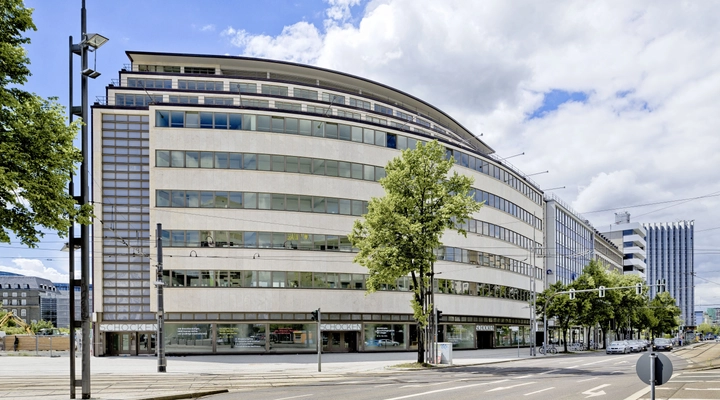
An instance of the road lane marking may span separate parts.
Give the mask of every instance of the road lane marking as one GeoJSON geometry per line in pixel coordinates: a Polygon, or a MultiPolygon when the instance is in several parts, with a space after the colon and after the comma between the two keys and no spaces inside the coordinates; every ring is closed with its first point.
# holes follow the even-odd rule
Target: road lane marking
{"type": "Polygon", "coordinates": [[[605,387],[610,386],[610,384],[604,384],[582,392],[583,395],[588,395],[586,398],[605,395],[605,391],[599,389],[601,389],[605,387]]]}
{"type": "Polygon", "coordinates": [[[578,383],[580,382],[584,382],[593,380],[598,379],[597,377],[593,377],[593,378],[586,379],[577,381],[578,383]]]}
{"type": "Polygon", "coordinates": [[[431,391],[423,392],[399,397],[389,398],[385,400],[399,400],[409,398],[422,396],[437,393],[448,391],[463,389],[473,387],[488,385],[492,384],[505,382],[509,381],[507,378],[502,380],[494,381],[474,384],[443,389],[439,389],[431,391]]]}
{"type": "Polygon", "coordinates": [[[524,394],[524,396],[526,396],[543,392],[549,390],[554,389],[554,387],[551,387],[543,389],[537,391],[524,394]]]}
{"type": "Polygon", "coordinates": [[[305,394],[307,395],[302,395],[290,397],[287,397],[275,399],[276,400],[285,400],[301,398],[310,396],[314,396],[314,394],[305,394]]]}
{"type": "Polygon", "coordinates": [[[565,367],[563,368],[570,369],[577,368],[581,365],[577,365],[573,366],[565,367]]]}
{"type": "Polygon", "coordinates": [[[641,398],[643,396],[650,391],[650,387],[649,386],[642,389],[626,398],[623,400],[637,400],[641,398]]]}
{"type": "Polygon", "coordinates": [[[592,362],[590,363],[583,364],[581,365],[585,366],[591,365],[599,363],[607,362],[607,360],[601,360],[599,361],[592,362]]]}
{"type": "Polygon", "coordinates": [[[394,385],[392,384],[383,384],[374,386],[376,388],[390,386],[394,385]]]}
{"type": "Polygon", "coordinates": [[[552,370],[540,373],[539,375],[549,374],[550,373],[559,371],[559,369],[556,369],[552,370]]]}
{"type": "Polygon", "coordinates": [[[684,388],[684,390],[701,391],[720,391],[720,388],[684,388]]]}
{"type": "Polygon", "coordinates": [[[521,379],[529,377],[531,377],[534,375],[532,374],[528,374],[530,375],[526,375],[515,377],[511,378],[513,379],[521,379]]]}
{"type": "Polygon", "coordinates": [[[485,391],[487,392],[491,392],[496,391],[509,389],[522,386],[526,386],[525,385],[537,383],[538,382],[527,382],[523,383],[510,386],[504,387],[500,387],[485,391]]]}

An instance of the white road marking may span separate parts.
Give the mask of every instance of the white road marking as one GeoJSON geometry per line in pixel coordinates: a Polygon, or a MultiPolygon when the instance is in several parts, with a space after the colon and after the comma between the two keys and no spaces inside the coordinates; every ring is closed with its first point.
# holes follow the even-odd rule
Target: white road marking
{"type": "Polygon", "coordinates": [[[491,392],[496,391],[509,389],[513,388],[527,385],[537,383],[535,382],[526,382],[524,383],[518,384],[510,386],[504,387],[500,387],[496,388],[486,391],[487,392],[491,392]]]}
{"type": "Polygon", "coordinates": [[[577,381],[578,383],[580,382],[584,382],[593,380],[598,379],[597,377],[593,377],[593,378],[586,379],[577,381]]]}
{"type": "Polygon", "coordinates": [[[376,388],[390,386],[394,384],[382,384],[380,385],[373,386],[376,388]]]}
{"type": "Polygon", "coordinates": [[[684,390],[701,391],[720,391],[720,388],[684,388],[684,390]]]}
{"type": "Polygon", "coordinates": [[[605,387],[610,386],[610,384],[604,384],[582,392],[583,395],[588,395],[586,398],[605,395],[606,394],[603,390],[599,390],[605,387]]]}
{"type": "Polygon", "coordinates": [[[514,377],[511,379],[521,379],[529,377],[532,377],[533,375],[534,374],[531,374],[522,376],[514,377]]]}
{"type": "Polygon", "coordinates": [[[526,396],[534,394],[543,392],[549,390],[554,389],[554,387],[551,387],[543,389],[537,391],[524,394],[526,396]]]}
{"type": "Polygon", "coordinates": [[[565,367],[563,368],[570,369],[577,368],[581,365],[577,365],[573,366],[565,367]]]}
{"type": "Polygon", "coordinates": [[[560,370],[558,369],[554,369],[556,370],[552,370],[540,373],[539,375],[549,374],[550,373],[555,372],[560,370]]]}
{"type": "Polygon", "coordinates": [[[345,382],[339,382],[333,383],[336,385],[343,385],[352,384],[365,383],[365,381],[349,381],[345,382]]]}
{"type": "Polygon", "coordinates": [[[285,400],[301,398],[310,396],[314,396],[314,394],[305,394],[307,395],[302,395],[290,397],[287,397],[275,399],[276,400],[285,400]]]}
{"type": "Polygon", "coordinates": [[[623,400],[637,400],[641,398],[643,396],[650,391],[650,387],[649,386],[642,389],[628,397],[623,400]]]}
{"type": "Polygon", "coordinates": [[[607,360],[601,360],[599,361],[592,362],[590,363],[583,364],[581,365],[585,366],[591,365],[599,363],[607,362],[607,360]]]}
{"type": "Polygon", "coordinates": [[[398,400],[415,397],[427,395],[437,393],[448,391],[456,390],[473,387],[505,382],[509,381],[507,378],[502,380],[494,381],[468,385],[455,387],[451,388],[441,389],[413,394],[399,397],[385,399],[388,400],[398,400]]]}

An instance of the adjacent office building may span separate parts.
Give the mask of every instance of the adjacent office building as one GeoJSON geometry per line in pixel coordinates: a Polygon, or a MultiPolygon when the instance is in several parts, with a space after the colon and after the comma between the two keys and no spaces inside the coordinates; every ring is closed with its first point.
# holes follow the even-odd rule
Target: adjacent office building
{"type": "Polygon", "coordinates": [[[326,352],[416,350],[418,333],[410,309],[410,278],[405,276],[375,294],[365,295],[366,269],[352,262],[355,253],[347,238],[354,221],[366,213],[369,199],[385,195],[380,183],[388,161],[420,143],[438,139],[456,163],[454,171],[474,177],[473,196],[486,205],[467,222],[467,238],[448,231],[437,253],[435,305],[444,312],[439,337],[462,349],[513,346],[530,343],[530,311],[527,307],[534,278],[538,292],[544,287],[545,270],[542,257],[529,257],[544,247],[544,197],[537,185],[493,154],[493,149],[439,108],[402,91],[353,75],[305,65],[252,58],[140,52],[127,52],[130,61],[93,109],[93,195],[98,217],[94,225],[95,355],[154,353],[156,321],[156,225],[162,223],[165,343],[168,354],[202,353],[209,354],[312,352],[320,340],[326,352]],[[317,339],[310,312],[321,307],[323,336],[317,339]]]}
{"type": "MultiPolygon", "coordinates": [[[[675,299],[682,312],[681,316],[684,326],[695,326],[694,315],[694,221],[681,221],[670,223],[655,223],[643,224],[643,228],[647,231],[647,283],[656,284],[661,280],[665,282],[667,290],[675,299]]],[[[658,291],[657,286],[650,286],[650,296],[654,297],[658,291]]]]}
{"type": "Polygon", "coordinates": [[[616,219],[615,224],[611,225],[607,231],[601,231],[602,235],[611,241],[614,245],[623,250],[623,273],[639,275],[644,279],[646,278],[646,260],[647,256],[646,247],[646,237],[647,233],[645,228],[640,223],[634,222],[630,222],[630,214],[626,212],[615,214],[616,219]]]}
{"type": "Polygon", "coordinates": [[[623,274],[624,255],[621,249],[596,229],[594,229],[594,259],[602,265],[607,270],[611,272],[617,272],[623,274]]]}
{"type": "Polygon", "coordinates": [[[2,301],[2,309],[6,311],[11,311],[25,322],[29,324],[37,322],[41,320],[50,321],[57,327],[57,299],[58,291],[52,282],[42,278],[17,275],[2,275],[0,278],[0,294],[2,301]]]}
{"type": "Polygon", "coordinates": [[[546,264],[547,284],[551,285],[559,280],[567,285],[571,283],[581,275],[583,270],[594,257],[594,229],[588,221],[563,201],[552,194],[545,194],[547,223],[545,241],[548,246],[544,257],[548,260],[546,264]]]}

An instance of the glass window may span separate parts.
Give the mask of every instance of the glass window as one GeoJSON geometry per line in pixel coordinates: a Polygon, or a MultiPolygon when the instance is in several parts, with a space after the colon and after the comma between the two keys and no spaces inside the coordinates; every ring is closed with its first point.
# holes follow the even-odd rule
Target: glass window
{"type": "Polygon", "coordinates": [[[170,165],[170,151],[164,150],[157,150],[156,153],[156,166],[159,167],[169,167],[170,165]]]}
{"type": "Polygon", "coordinates": [[[285,118],[285,133],[292,134],[297,134],[298,132],[298,119],[292,118],[285,118]]]}
{"type": "Polygon", "coordinates": [[[258,196],[258,209],[271,209],[272,201],[272,195],[269,193],[259,193],[258,196]]]}
{"type": "Polygon", "coordinates": [[[185,127],[188,128],[197,128],[200,126],[199,115],[197,112],[186,112],[185,116],[186,118],[185,123],[185,127]]]}
{"type": "Polygon", "coordinates": [[[184,127],[184,119],[185,113],[181,111],[174,111],[172,112],[171,113],[171,121],[170,126],[173,127],[180,127],[180,128],[184,127]]]}
{"type": "Polygon", "coordinates": [[[382,167],[375,167],[375,180],[378,181],[386,176],[385,169],[382,167]]]}
{"type": "Polygon", "coordinates": [[[170,206],[170,191],[162,190],[158,190],[156,193],[156,207],[166,207],[170,206]]]}
{"type": "Polygon", "coordinates": [[[285,132],[284,123],[284,118],[282,117],[272,117],[272,132],[280,133],[284,133],[285,132]]]}
{"type": "Polygon", "coordinates": [[[363,179],[363,165],[361,164],[352,164],[351,167],[351,177],[354,179],[363,179]]]}
{"type": "Polygon", "coordinates": [[[229,114],[229,128],[234,130],[238,130],[242,129],[242,115],[240,114],[236,114],[232,113],[234,114],[229,114]]]}
{"type": "Polygon", "coordinates": [[[217,129],[227,129],[228,127],[228,115],[225,113],[214,113],[214,124],[215,124],[214,128],[217,129]]]}
{"type": "Polygon", "coordinates": [[[284,160],[284,156],[280,155],[274,155],[270,158],[272,158],[272,170],[278,172],[284,172],[285,170],[284,160]]]}
{"type": "Polygon", "coordinates": [[[324,135],[324,127],[325,123],[320,121],[312,121],[313,136],[319,137],[323,137],[324,135]]]}
{"type": "Polygon", "coordinates": [[[272,209],[275,210],[285,210],[285,195],[283,194],[272,194],[272,209]]]}
{"type": "Polygon", "coordinates": [[[242,197],[243,197],[242,192],[230,192],[229,195],[229,203],[228,207],[231,208],[242,208],[242,202],[243,204],[242,197]]]}
{"type": "Polygon", "coordinates": [[[363,206],[362,201],[358,200],[352,200],[352,215],[359,216],[363,214],[363,206]]]}
{"type": "Polygon", "coordinates": [[[257,118],[257,130],[267,132],[271,131],[271,118],[270,116],[258,115],[257,118]]]}
{"type": "Polygon", "coordinates": [[[305,174],[310,174],[311,172],[312,167],[312,163],[311,159],[307,158],[301,158],[298,158],[298,168],[300,173],[305,174]]]}
{"type": "Polygon", "coordinates": [[[201,112],[199,115],[200,128],[213,128],[213,113],[207,112],[201,112]]]}
{"type": "MultiPolygon", "coordinates": [[[[190,168],[195,168],[199,167],[199,153],[194,151],[186,151],[185,154],[184,161],[185,167],[190,168]]],[[[173,163],[182,163],[182,160],[178,159],[179,160],[173,160],[173,163]]],[[[175,153],[183,153],[181,152],[172,152],[175,153]]]]}
{"type": "Polygon", "coordinates": [[[310,136],[312,132],[312,125],[310,120],[299,120],[299,134],[302,135],[310,136]]]}
{"type": "Polygon", "coordinates": [[[339,199],[339,213],[345,215],[350,215],[351,213],[351,201],[348,199],[339,199]]]}
{"type": "Polygon", "coordinates": [[[201,152],[200,155],[200,167],[203,168],[213,168],[213,161],[214,157],[212,152],[201,152]]]}
{"type": "Polygon", "coordinates": [[[285,159],[285,168],[286,172],[293,173],[297,173],[298,171],[298,158],[296,157],[286,156],[285,159]]]}
{"type": "Polygon", "coordinates": [[[365,180],[375,181],[374,172],[375,168],[372,166],[368,165],[364,165],[364,171],[363,175],[365,180]]]}
{"type": "Polygon", "coordinates": [[[257,247],[257,232],[243,232],[243,246],[246,248],[253,248],[257,247]]]}
{"type": "Polygon", "coordinates": [[[346,162],[339,162],[337,163],[338,167],[338,176],[346,178],[351,178],[351,164],[346,162]]]}
{"type": "Polygon", "coordinates": [[[171,166],[176,168],[180,168],[184,167],[183,158],[183,152],[181,151],[171,151],[171,166]]]}
{"type": "Polygon", "coordinates": [[[311,212],[312,210],[312,197],[306,196],[299,196],[299,211],[304,212],[311,212]]]}
{"type": "Polygon", "coordinates": [[[269,171],[271,166],[271,160],[270,155],[263,154],[259,154],[258,157],[258,163],[257,161],[258,170],[267,171],[269,171]]]}
{"type": "Polygon", "coordinates": [[[312,162],[312,173],[316,175],[325,175],[325,160],[319,159],[313,159],[312,162]]]}
{"type": "Polygon", "coordinates": [[[362,142],[363,140],[363,130],[362,128],[353,126],[351,129],[351,140],[355,142],[362,142]]]}
{"type": "Polygon", "coordinates": [[[228,165],[230,169],[241,169],[242,167],[242,153],[229,153],[228,160],[228,165]]]}
{"type": "Polygon", "coordinates": [[[156,111],[156,127],[169,127],[170,123],[170,112],[168,111],[156,111]]]}
{"type": "Polygon", "coordinates": [[[331,176],[338,176],[338,162],[336,161],[327,160],[326,163],[326,175],[331,176]]]}
{"type": "Polygon", "coordinates": [[[259,232],[257,236],[258,238],[258,248],[271,248],[272,246],[272,233],[270,232],[259,232]]]}
{"type": "Polygon", "coordinates": [[[339,212],[339,201],[338,199],[328,198],[326,202],[327,209],[327,213],[334,214],[338,214],[339,212]]]}
{"type": "Polygon", "coordinates": [[[256,115],[247,114],[243,116],[243,126],[245,130],[254,131],[258,130],[257,129],[257,122],[256,115]]]}
{"type": "Polygon", "coordinates": [[[173,191],[172,192],[171,203],[171,207],[184,207],[184,191],[180,190],[175,190],[173,191]]]}
{"type": "Polygon", "coordinates": [[[227,208],[228,206],[228,193],[226,192],[215,192],[215,208],[227,208]]]}
{"type": "Polygon", "coordinates": [[[350,141],[351,139],[351,130],[350,126],[341,124],[339,125],[338,126],[338,138],[341,140],[345,140],[350,141]]]}
{"type": "Polygon", "coordinates": [[[370,129],[364,129],[363,132],[364,138],[363,142],[367,144],[374,144],[375,138],[375,134],[374,130],[370,129]]]}
{"type": "Polygon", "coordinates": [[[214,207],[214,193],[212,192],[200,192],[200,201],[201,207],[210,208],[214,207]]]}
{"type": "Polygon", "coordinates": [[[228,168],[228,154],[226,153],[214,153],[215,155],[215,163],[214,167],[223,169],[228,168]]]}
{"type": "Polygon", "coordinates": [[[313,212],[320,213],[324,213],[326,212],[325,207],[325,198],[323,197],[313,197],[313,212]]]}
{"type": "Polygon", "coordinates": [[[186,206],[189,207],[195,208],[200,207],[200,197],[199,192],[195,191],[187,191],[185,192],[186,200],[186,206]]]}
{"type": "Polygon", "coordinates": [[[375,145],[384,147],[386,144],[386,137],[385,132],[379,131],[375,131],[375,145]]]}
{"type": "Polygon", "coordinates": [[[330,138],[337,139],[338,137],[338,125],[336,124],[328,123],[326,124],[325,125],[325,136],[326,138],[330,138]]]}
{"type": "Polygon", "coordinates": [[[243,157],[243,169],[252,170],[258,169],[257,168],[257,155],[255,154],[244,154],[243,157]]]}
{"type": "Polygon", "coordinates": [[[298,196],[288,195],[286,195],[286,210],[289,211],[298,211],[298,196]]]}

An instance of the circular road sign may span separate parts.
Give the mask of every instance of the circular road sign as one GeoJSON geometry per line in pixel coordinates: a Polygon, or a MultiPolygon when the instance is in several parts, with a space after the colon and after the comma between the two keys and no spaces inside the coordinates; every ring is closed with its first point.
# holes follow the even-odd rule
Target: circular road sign
{"type": "Polygon", "coordinates": [[[656,356],[655,361],[655,385],[661,385],[667,382],[671,378],[673,371],[673,365],[669,358],[662,354],[645,352],[638,360],[636,364],[636,372],[639,378],[646,384],[651,384],[650,376],[651,360],[650,354],[654,354],[656,356]]]}

